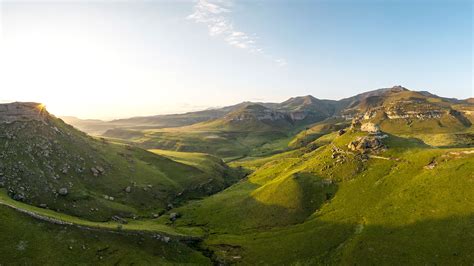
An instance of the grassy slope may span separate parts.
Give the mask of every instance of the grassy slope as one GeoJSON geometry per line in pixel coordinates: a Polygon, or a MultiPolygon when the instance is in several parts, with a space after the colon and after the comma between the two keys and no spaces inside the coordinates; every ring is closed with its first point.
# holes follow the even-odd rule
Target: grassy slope
{"type": "MultiPolygon", "coordinates": [[[[384,108],[389,109],[394,107],[401,108],[405,111],[425,111],[434,110],[443,112],[439,118],[427,118],[417,119],[411,118],[387,119],[379,114],[370,120],[380,125],[382,130],[389,133],[412,138],[419,138],[429,145],[439,147],[453,147],[474,146],[474,129],[472,125],[474,121],[474,105],[466,103],[454,103],[444,99],[440,98],[422,95],[419,92],[407,91],[396,93],[391,93],[382,100],[384,108]],[[448,113],[450,109],[460,111],[463,115],[456,116],[448,113]]],[[[363,105],[358,108],[364,109],[369,107],[363,105]]]]}
{"type": "MultiPolygon", "coordinates": [[[[0,146],[4,147],[0,169],[3,175],[4,185],[12,196],[16,194],[25,194],[25,202],[35,205],[47,204],[49,208],[87,219],[98,221],[104,221],[116,214],[127,217],[134,215],[149,217],[164,210],[168,203],[199,197],[218,191],[227,186],[232,174],[224,165],[219,168],[200,168],[182,163],[139,149],[111,143],[91,138],[56,119],[51,118],[46,125],[39,122],[15,123],[2,126],[0,130],[0,146]],[[95,177],[89,169],[98,165],[105,169],[105,173],[95,177]],[[65,197],[54,194],[62,187],[68,188],[69,194],[65,197]],[[9,131],[16,137],[14,141],[4,137],[9,131]],[[124,192],[127,186],[131,187],[131,193],[124,192]],[[113,196],[114,200],[106,200],[104,196],[113,196]],[[44,151],[41,147],[47,147],[44,151]],[[67,171],[63,172],[64,167],[67,171]]],[[[211,159],[208,164],[216,164],[211,159]]],[[[201,163],[206,164],[204,159],[201,163]]]]}
{"type": "Polygon", "coordinates": [[[251,156],[263,156],[284,151],[288,148],[288,144],[294,135],[304,127],[301,123],[293,124],[287,119],[283,118],[272,120],[259,120],[258,117],[264,115],[266,108],[262,106],[254,105],[250,105],[236,111],[222,118],[194,124],[193,125],[176,128],[153,129],[136,132],[129,130],[118,129],[114,131],[109,131],[106,136],[115,138],[124,139],[139,145],[144,148],[151,149],[155,148],[174,151],[187,152],[200,152],[212,154],[221,157],[226,161],[230,161],[244,157],[251,156]]]}
{"type": "Polygon", "coordinates": [[[228,161],[247,156],[263,156],[280,152],[288,148],[288,144],[291,140],[294,133],[290,133],[273,129],[257,130],[257,126],[233,127],[218,127],[209,122],[193,126],[180,128],[148,130],[142,131],[143,136],[139,138],[130,138],[124,139],[139,145],[144,148],[151,149],[155,148],[174,151],[187,152],[199,152],[211,154],[218,156],[228,161]]]}
{"type": "Polygon", "coordinates": [[[152,239],[147,235],[121,234],[97,231],[90,231],[70,226],[59,226],[36,220],[4,206],[0,206],[1,225],[0,230],[0,264],[5,265],[51,265],[87,265],[94,264],[113,265],[136,264],[140,265],[189,263],[210,264],[209,260],[201,254],[178,242],[166,243],[152,239]]]}
{"type": "Polygon", "coordinates": [[[474,215],[474,153],[459,153],[459,151],[473,151],[464,149],[432,149],[415,139],[407,139],[391,136],[386,142],[390,149],[379,156],[398,159],[387,160],[373,158],[364,163],[357,155],[347,154],[345,162],[337,164],[330,156],[332,144],[345,150],[347,143],[361,133],[350,133],[334,139],[331,144],[305,154],[289,153],[284,156],[277,156],[256,170],[247,180],[211,197],[190,204],[180,209],[184,217],[178,222],[182,225],[202,225],[210,234],[205,243],[208,248],[213,249],[221,260],[249,263],[296,263],[393,264],[405,263],[414,264],[436,263],[473,264],[474,247],[470,244],[474,240],[472,219],[474,215]],[[423,168],[435,159],[437,166],[433,169],[423,168]],[[332,185],[325,180],[333,180],[332,185]],[[328,169],[323,165],[332,165],[328,169]]]}
{"type": "Polygon", "coordinates": [[[153,219],[146,219],[130,220],[127,224],[123,224],[114,221],[102,222],[96,222],[83,219],[63,213],[47,209],[37,207],[13,200],[7,196],[5,190],[0,190],[0,205],[18,209],[19,211],[31,213],[42,217],[46,219],[50,219],[64,223],[87,227],[87,228],[109,230],[116,231],[143,232],[158,233],[167,235],[175,239],[198,238],[202,236],[202,231],[198,228],[181,228],[175,229],[165,224],[159,223],[153,219]]]}
{"type": "Polygon", "coordinates": [[[314,141],[327,134],[338,130],[347,127],[349,122],[344,119],[331,118],[326,120],[319,122],[304,130],[300,132],[290,141],[289,146],[294,148],[298,148],[303,147],[314,141]]]}

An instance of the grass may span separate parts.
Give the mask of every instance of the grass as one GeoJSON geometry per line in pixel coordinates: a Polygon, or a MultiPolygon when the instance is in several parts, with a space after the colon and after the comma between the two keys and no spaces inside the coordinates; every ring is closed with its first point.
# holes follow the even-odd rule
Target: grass
{"type": "Polygon", "coordinates": [[[234,172],[222,163],[211,157],[202,157],[198,167],[175,160],[137,148],[92,138],[76,130],[57,119],[52,118],[45,124],[33,121],[26,123],[18,122],[0,127],[0,136],[13,134],[16,139],[12,141],[4,137],[0,137],[0,145],[5,147],[0,169],[4,186],[8,189],[8,193],[12,198],[16,195],[24,195],[24,202],[36,206],[46,204],[50,209],[93,221],[109,221],[114,214],[125,218],[140,217],[149,217],[164,212],[169,203],[178,204],[190,199],[196,199],[222,190],[237,179],[234,172]],[[104,169],[104,173],[94,176],[91,168],[99,166],[104,169]],[[68,196],[61,196],[56,193],[61,188],[68,188],[68,196]],[[125,191],[128,186],[131,192],[125,191]],[[200,167],[207,165],[211,167],[200,167]]]}
{"type": "MultiPolygon", "coordinates": [[[[70,226],[49,225],[0,206],[0,214],[7,218],[0,222],[0,264],[28,263],[32,261],[44,263],[49,256],[55,257],[49,264],[66,264],[64,253],[72,255],[72,264],[198,264],[331,265],[335,264],[390,265],[448,264],[457,265],[470,265],[474,263],[474,151],[472,147],[472,129],[450,115],[437,119],[395,119],[378,121],[387,135],[383,140],[387,150],[362,154],[348,149],[348,143],[360,137],[366,137],[368,133],[350,130],[341,136],[335,131],[347,125],[337,120],[320,122],[300,133],[276,130],[269,125],[260,127],[250,123],[237,126],[214,121],[183,128],[121,132],[122,136],[145,147],[162,147],[147,151],[127,145],[128,140],[104,140],[90,138],[54,120],[51,127],[12,124],[0,130],[0,147],[5,147],[6,159],[0,165],[3,176],[10,177],[19,172],[0,192],[0,202],[47,217],[98,230],[91,231],[70,226]],[[166,245],[159,241],[153,241],[148,237],[155,234],[169,235],[174,239],[203,238],[194,251],[176,240],[166,245]],[[97,165],[105,167],[105,174],[94,177],[87,171],[75,171],[79,168],[88,169],[97,165]],[[70,192],[65,198],[49,192],[66,185],[70,192]],[[112,215],[124,216],[129,222],[123,225],[109,221],[112,215]],[[41,154],[41,145],[51,145],[53,153],[46,159],[41,154]],[[13,201],[10,196],[23,191],[27,196],[26,202],[13,201]],[[18,141],[12,143],[5,135],[6,130],[13,130],[18,141]],[[182,216],[172,223],[169,218],[171,212],[179,212],[182,216]],[[69,165],[67,173],[60,172],[65,162],[69,165]],[[48,209],[34,207],[41,203],[48,203],[48,209]],[[175,205],[170,211],[164,210],[169,202],[175,205]],[[104,195],[114,196],[115,200],[105,199],[104,195]],[[222,156],[232,168],[216,156],[222,156]],[[45,171],[47,162],[53,171],[45,171]],[[44,144],[44,139],[57,142],[44,144]],[[248,173],[247,177],[240,180],[243,173],[248,173]],[[131,186],[131,193],[123,190],[131,186]],[[62,133],[55,133],[54,126],[62,133]],[[151,219],[158,212],[160,217],[151,219]]],[[[418,94],[400,93],[389,99],[393,104],[418,94]]],[[[433,102],[443,108],[448,104],[440,100],[433,102]]],[[[427,104],[416,103],[420,109],[427,104]]]]}
{"type": "Polygon", "coordinates": [[[214,130],[210,131],[209,130],[203,131],[185,130],[181,131],[162,129],[150,130],[145,132],[143,137],[138,139],[128,139],[144,148],[151,149],[158,149],[183,152],[195,152],[206,153],[218,156],[227,161],[246,156],[262,156],[267,154],[274,153],[287,148],[287,144],[290,139],[286,134],[277,131],[269,132],[233,131],[214,130]]]}
{"type": "Polygon", "coordinates": [[[164,243],[151,238],[151,236],[126,233],[119,234],[97,230],[92,231],[70,226],[60,226],[37,220],[15,211],[5,206],[0,206],[1,225],[0,230],[0,264],[5,265],[88,265],[92,264],[105,265],[131,264],[146,265],[156,264],[165,265],[170,265],[190,263],[203,265],[210,264],[210,260],[198,252],[179,242],[164,243]]]}
{"type": "Polygon", "coordinates": [[[157,149],[184,152],[197,152],[211,154],[219,157],[228,162],[248,157],[264,157],[288,150],[288,146],[298,132],[303,129],[305,125],[292,125],[286,120],[281,121],[265,122],[252,119],[237,121],[225,117],[223,118],[200,123],[189,126],[174,128],[162,128],[143,130],[117,129],[113,131],[109,131],[106,136],[112,138],[134,144],[146,149],[157,149]]]}
{"type": "Polygon", "coordinates": [[[99,229],[117,231],[144,232],[148,232],[165,234],[176,238],[201,237],[202,235],[199,229],[195,230],[185,229],[181,232],[173,228],[150,219],[134,220],[129,221],[127,224],[120,224],[121,223],[111,221],[107,222],[97,222],[86,220],[73,216],[51,210],[40,208],[27,204],[16,201],[7,196],[5,190],[0,190],[0,204],[7,206],[13,207],[39,215],[48,218],[63,222],[95,229],[99,229]],[[120,225],[120,229],[117,228],[120,225]]]}
{"type": "Polygon", "coordinates": [[[290,152],[283,155],[252,161],[238,162],[242,165],[253,165],[256,170],[244,181],[208,198],[190,203],[178,209],[184,216],[177,224],[201,226],[210,233],[203,246],[214,251],[218,260],[246,264],[424,264],[472,264],[474,248],[469,244],[474,240],[472,219],[474,215],[474,153],[472,149],[433,149],[416,139],[407,139],[391,135],[385,142],[390,149],[378,156],[393,159],[387,160],[373,158],[365,162],[355,154],[347,154],[344,163],[337,163],[330,157],[333,145],[346,151],[347,142],[364,133],[348,133],[336,138],[330,144],[305,153],[290,152]],[[436,160],[436,165],[432,170],[424,167],[436,160]],[[332,166],[324,169],[324,165],[332,166]]]}
{"type": "Polygon", "coordinates": [[[329,119],[319,122],[308,128],[300,132],[289,142],[288,146],[295,148],[300,148],[306,146],[311,143],[324,136],[331,132],[338,131],[336,130],[342,129],[348,126],[348,121],[341,119],[333,118],[329,118],[329,119]]]}

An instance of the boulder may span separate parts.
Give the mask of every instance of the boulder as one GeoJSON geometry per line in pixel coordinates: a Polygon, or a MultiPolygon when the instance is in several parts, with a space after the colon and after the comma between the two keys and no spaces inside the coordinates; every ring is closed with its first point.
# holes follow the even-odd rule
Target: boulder
{"type": "Polygon", "coordinates": [[[100,174],[104,174],[105,173],[105,169],[101,166],[96,166],[95,168],[100,174]]]}
{"type": "Polygon", "coordinates": [[[92,173],[94,176],[98,176],[99,175],[99,171],[94,167],[93,167],[90,169],[92,173]]]}
{"type": "Polygon", "coordinates": [[[359,119],[358,118],[354,118],[351,123],[351,125],[350,129],[355,130],[359,130],[361,126],[361,123],[359,119]]]}
{"type": "Polygon", "coordinates": [[[111,217],[112,220],[117,222],[121,224],[128,224],[128,221],[119,216],[116,215],[111,217]]]}
{"type": "Polygon", "coordinates": [[[14,194],[13,197],[14,200],[19,201],[24,201],[26,197],[25,196],[23,193],[17,193],[19,194],[14,194]]]}
{"type": "Polygon", "coordinates": [[[177,219],[181,216],[179,213],[172,213],[171,212],[170,217],[169,219],[172,221],[175,221],[177,219]]]}
{"type": "Polygon", "coordinates": [[[60,188],[58,192],[59,195],[64,196],[68,195],[68,189],[63,187],[64,188],[60,188]]]}
{"type": "Polygon", "coordinates": [[[125,189],[125,191],[126,193],[130,193],[131,191],[131,186],[127,186],[125,189]]]}
{"type": "Polygon", "coordinates": [[[427,165],[423,168],[430,170],[433,169],[437,166],[437,162],[433,160],[434,161],[432,161],[427,165]]]}

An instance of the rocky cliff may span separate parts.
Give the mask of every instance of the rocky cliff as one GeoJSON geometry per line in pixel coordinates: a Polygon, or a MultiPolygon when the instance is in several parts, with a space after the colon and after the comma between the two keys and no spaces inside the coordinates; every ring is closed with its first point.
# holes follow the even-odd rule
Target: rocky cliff
{"type": "Polygon", "coordinates": [[[30,102],[13,102],[15,103],[0,104],[0,123],[10,123],[18,121],[40,121],[44,122],[49,115],[45,109],[43,104],[30,102]]]}

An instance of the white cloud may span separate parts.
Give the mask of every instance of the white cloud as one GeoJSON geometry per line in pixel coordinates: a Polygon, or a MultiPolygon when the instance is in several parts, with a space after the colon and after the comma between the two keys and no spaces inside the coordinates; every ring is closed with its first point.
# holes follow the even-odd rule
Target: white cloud
{"type": "Polygon", "coordinates": [[[258,46],[256,35],[250,35],[244,32],[236,30],[231,20],[227,17],[228,13],[232,12],[231,8],[232,4],[232,0],[197,0],[197,1],[193,8],[193,13],[186,18],[197,23],[201,23],[206,25],[210,36],[216,37],[218,36],[222,37],[225,42],[234,47],[247,50],[252,53],[264,55],[274,61],[277,65],[282,67],[288,65],[284,59],[276,59],[271,56],[266,54],[262,48],[258,46]]]}
{"type": "Polygon", "coordinates": [[[287,63],[285,59],[277,59],[273,60],[280,66],[283,67],[287,65],[287,63]]]}

